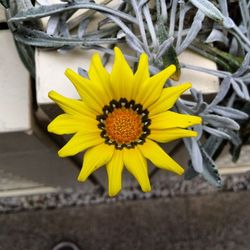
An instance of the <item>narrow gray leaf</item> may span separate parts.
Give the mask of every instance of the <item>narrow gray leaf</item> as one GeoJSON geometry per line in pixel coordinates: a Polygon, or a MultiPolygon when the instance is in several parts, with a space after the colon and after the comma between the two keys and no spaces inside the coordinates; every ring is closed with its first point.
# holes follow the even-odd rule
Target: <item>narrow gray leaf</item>
{"type": "Polygon", "coordinates": [[[227,94],[230,88],[231,78],[229,77],[225,77],[221,83],[219,91],[216,96],[213,100],[209,106],[210,107],[214,106],[215,105],[216,105],[222,101],[227,94]]]}
{"type": "Polygon", "coordinates": [[[231,54],[235,56],[238,55],[239,48],[239,44],[236,38],[234,37],[233,37],[230,45],[229,52],[231,54]]]}
{"type": "Polygon", "coordinates": [[[217,167],[212,159],[207,153],[204,149],[205,148],[201,147],[201,151],[203,159],[203,169],[202,176],[212,185],[216,187],[221,187],[222,185],[221,177],[220,176],[217,167]]]}
{"type": "Polygon", "coordinates": [[[204,131],[208,132],[208,133],[224,139],[231,140],[231,137],[227,134],[226,133],[221,131],[217,129],[212,128],[204,125],[203,128],[204,131]]]}
{"type": "Polygon", "coordinates": [[[219,0],[219,3],[221,11],[224,16],[229,16],[228,9],[228,1],[226,0],[219,0]]]}
{"type": "Polygon", "coordinates": [[[204,13],[204,14],[212,19],[217,22],[223,23],[223,25],[227,28],[231,28],[235,25],[234,24],[230,18],[223,15],[218,8],[216,8],[214,4],[207,0],[190,0],[192,3],[194,5],[204,13]]]}
{"type": "Polygon", "coordinates": [[[191,159],[193,166],[196,172],[201,173],[203,170],[203,159],[201,154],[200,149],[197,142],[194,138],[190,138],[191,140],[192,149],[191,154],[191,159]]]}
{"type": "Polygon", "coordinates": [[[69,5],[65,4],[53,4],[48,6],[44,6],[44,5],[31,8],[25,11],[21,11],[19,12],[13,17],[9,19],[9,22],[18,22],[30,20],[36,18],[40,18],[56,14],[62,13],[66,11],[82,9],[92,9],[100,12],[104,14],[110,14],[114,16],[115,17],[120,17],[120,18],[132,23],[137,24],[137,20],[133,17],[123,12],[104,6],[92,3],[84,3],[80,4],[73,4],[69,5]]]}
{"type": "Polygon", "coordinates": [[[205,150],[208,154],[209,155],[213,158],[216,152],[221,146],[224,141],[224,138],[219,137],[217,136],[211,135],[205,140],[207,141],[205,141],[203,146],[205,150]]]}
{"type": "Polygon", "coordinates": [[[231,74],[228,72],[224,71],[214,70],[202,67],[189,64],[184,63],[180,63],[181,67],[200,72],[202,72],[216,76],[222,78],[231,77],[231,74]]]}
{"type": "Polygon", "coordinates": [[[235,130],[239,130],[240,127],[238,123],[233,120],[229,118],[216,115],[210,114],[205,114],[207,115],[203,115],[202,117],[205,124],[209,124],[217,128],[226,128],[235,130]]]}
{"type": "Polygon", "coordinates": [[[203,161],[199,147],[198,143],[197,142],[194,138],[184,138],[183,140],[190,156],[191,162],[192,160],[192,165],[195,171],[199,173],[201,173],[203,169],[203,161]]]}
{"type": "Polygon", "coordinates": [[[248,101],[250,100],[249,93],[248,89],[246,85],[241,79],[237,79],[238,84],[241,86],[241,89],[244,95],[244,99],[248,101]]]}
{"type": "Polygon", "coordinates": [[[224,33],[216,29],[213,29],[212,31],[207,38],[205,42],[206,43],[221,42],[225,45],[228,46],[229,40],[225,34],[224,36],[224,33]]]}
{"type": "Polygon", "coordinates": [[[149,34],[150,34],[152,41],[152,45],[154,49],[158,49],[159,45],[159,42],[157,38],[156,33],[152,19],[152,16],[149,10],[149,9],[148,5],[144,5],[142,9],[143,11],[144,16],[147,24],[149,34]]]}
{"type": "Polygon", "coordinates": [[[79,38],[81,38],[85,35],[86,31],[87,28],[90,22],[90,19],[86,19],[82,21],[81,21],[80,25],[79,23],[77,34],[79,38]]]}
{"type": "Polygon", "coordinates": [[[139,49],[141,54],[144,51],[142,47],[141,42],[133,33],[120,19],[112,15],[107,14],[107,16],[119,26],[124,32],[128,38],[129,43],[131,41],[130,45],[133,46],[134,43],[134,48],[138,48],[138,51],[139,49]]]}
{"type": "Polygon", "coordinates": [[[194,6],[195,6],[203,12],[205,13],[205,15],[211,18],[216,21],[223,21],[224,16],[223,15],[219,10],[219,9],[216,8],[214,4],[207,0],[190,0],[194,6]]]}
{"type": "Polygon", "coordinates": [[[156,57],[157,59],[161,58],[173,43],[174,41],[174,37],[170,37],[170,38],[165,40],[159,47],[159,49],[156,57]]]}
{"type": "Polygon", "coordinates": [[[232,78],[231,83],[233,88],[238,96],[243,99],[246,99],[246,94],[242,88],[241,89],[237,82],[233,79],[232,78]]]}
{"type": "Polygon", "coordinates": [[[242,143],[242,141],[240,137],[240,134],[237,130],[237,132],[227,129],[225,129],[225,132],[230,135],[232,144],[237,147],[241,145],[242,143]]]}
{"type": "Polygon", "coordinates": [[[195,16],[192,24],[187,34],[187,35],[184,40],[180,46],[177,50],[177,53],[178,55],[184,51],[192,42],[196,37],[198,33],[202,27],[202,23],[204,19],[205,16],[202,11],[198,10],[195,16]]]}
{"type": "Polygon", "coordinates": [[[51,16],[48,22],[47,27],[47,34],[50,35],[54,35],[57,31],[60,18],[59,15],[55,15],[51,16]]]}
{"type": "Polygon", "coordinates": [[[212,111],[223,116],[234,119],[247,119],[248,117],[249,116],[245,113],[237,109],[232,108],[230,107],[218,106],[214,106],[212,109],[212,111]]]}

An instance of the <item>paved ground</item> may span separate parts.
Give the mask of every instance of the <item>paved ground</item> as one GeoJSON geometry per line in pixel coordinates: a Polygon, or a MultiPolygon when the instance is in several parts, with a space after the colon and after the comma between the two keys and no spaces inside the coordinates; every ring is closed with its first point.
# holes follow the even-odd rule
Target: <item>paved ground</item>
{"type": "Polygon", "coordinates": [[[202,196],[193,196],[148,200],[121,202],[88,206],[24,212],[4,214],[0,215],[0,250],[47,250],[52,249],[53,245],[63,240],[70,240],[79,245],[80,249],[95,250],[103,249],[110,250],[136,249],[151,250],[164,249],[213,250],[250,250],[250,192],[226,193],[221,192],[202,196]]]}

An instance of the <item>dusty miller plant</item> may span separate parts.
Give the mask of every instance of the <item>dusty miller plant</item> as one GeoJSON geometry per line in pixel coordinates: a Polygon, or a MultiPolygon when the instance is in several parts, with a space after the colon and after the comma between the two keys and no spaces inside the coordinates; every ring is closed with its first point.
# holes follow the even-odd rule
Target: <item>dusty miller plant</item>
{"type": "MultiPolygon", "coordinates": [[[[223,0],[214,1],[202,0],[158,0],[154,1],[140,0],[126,0],[116,1],[112,8],[108,6],[113,0],[104,0],[101,5],[89,0],[63,0],[57,4],[50,4],[45,0],[32,1],[28,0],[0,0],[6,9],[9,27],[13,33],[20,54],[24,63],[34,77],[35,76],[34,59],[34,47],[48,48],[55,49],[62,53],[77,47],[84,49],[94,49],[103,53],[103,62],[107,63],[113,52],[112,48],[117,44],[126,43],[130,48],[132,53],[125,55],[135,67],[140,53],[145,52],[149,55],[151,73],[155,73],[167,66],[174,63],[178,68],[172,80],[178,79],[183,68],[206,73],[218,77],[220,81],[220,88],[218,92],[209,103],[205,101],[204,95],[195,89],[191,90],[192,100],[179,99],[175,107],[178,112],[182,113],[200,115],[203,119],[203,124],[197,127],[199,138],[187,138],[183,140],[191,159],[185,175],[186,179],[191,179],[200,174],[210,183],[218,187],[222,184],[214,161],[218,156],[226,144],[230,143],[230,151],[234,162],[238,159],[242,145],[249,142],[250,131],[248,114],[250,113],[249,97],[250,67],[250,0],[229,1],[223,0]],[[177,57],[187,48],[215,62],[218,66],[218,71],[186,64],[180,64],[177,57]],[[97,13],[102,17],[94,29],[89,29],[97,13]],[[39,20],[44,17],[49,17],[48,25],[44,28],[39,20]],[[86,9],[84,13],[74,18],[73,14],[79,9],[86,9]]],[[[88,76],[84,69],[79,68],[79,73],[88,76]]],[[[171,79],[166,84],[171,85],[171,79]]]]}

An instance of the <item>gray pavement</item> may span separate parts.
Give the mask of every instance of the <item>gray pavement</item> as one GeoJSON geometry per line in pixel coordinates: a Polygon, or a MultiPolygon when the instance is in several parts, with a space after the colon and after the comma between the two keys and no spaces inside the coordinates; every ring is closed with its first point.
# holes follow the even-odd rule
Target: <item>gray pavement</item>
{"type": "Polygon", "coordinates": [[[59,208],[54,210],[43,210],[4,214],[0,215],[0,250],[49,250],[57,243],[63,240],[71,241],[77,244],[81,249],[94,250],[104,249],[108,250],[139,249],[147,250],[168,249],[173,250],[177,249],[200,250],[250,250],[250,192],[222,192],[198,196],[191,196],[119,202],[72,207],[59,208]]]}

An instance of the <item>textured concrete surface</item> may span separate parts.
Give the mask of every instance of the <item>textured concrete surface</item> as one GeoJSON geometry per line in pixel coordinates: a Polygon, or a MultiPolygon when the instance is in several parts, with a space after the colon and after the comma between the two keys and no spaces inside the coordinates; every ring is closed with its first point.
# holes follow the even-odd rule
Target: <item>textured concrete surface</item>
{"type": "Polygon", "coordinates": [[[47,210],[4,214],[0,215],[0,250],[49,250],[57,243],[63,240],[73,241],[83,250],[116,249],[139,249],[148,250],[167,249],[198,250],[203,249],[210,250],[249,250],[250,234],[250,192],[226,193],[221,193],[199,196],[190,196],[175,198],[156,199],[113,203],[47,210]]]}
{"type": "Polygon", "coordinates": [[[16,132],[14,133],[0,133],[0,171],[1,175],[0,184],[0,198],[2,191],[10,190],[29,189],[33,187],[42,186],[67,189],[68,188],[80,189],[84,188],[85,190],[90,191],[93,189],[93,185],[88,180],[84,186],[77,182],[76,179],[78,174],[78,170],[72,162],[68,159],[62,159],[57,156],[56,150],[49,146],[36,136],[36,134],[29,135],[23,132],[16,132]]]}

